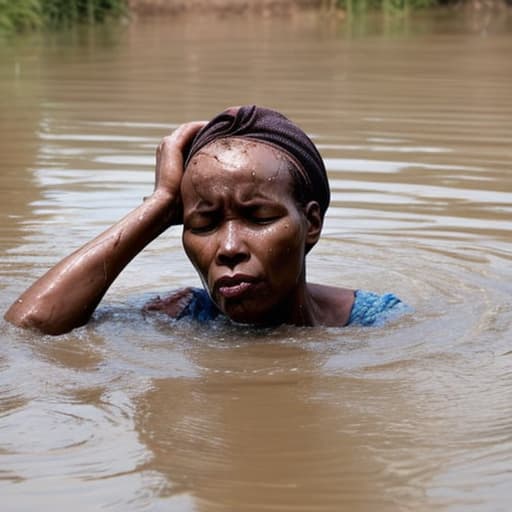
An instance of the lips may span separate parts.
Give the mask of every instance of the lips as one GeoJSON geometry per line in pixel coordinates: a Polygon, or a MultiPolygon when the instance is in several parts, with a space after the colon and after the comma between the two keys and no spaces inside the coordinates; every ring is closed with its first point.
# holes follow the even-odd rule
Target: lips
{"type": "Polygon", "coordinates": [[[217,293],[224,298],[229,299],[241,298],[250,293],[256,288],[258,279],[249,275],[237,274],[233,276],[225,276],[218,279],[214,285],[214,294],[217,293]]]}

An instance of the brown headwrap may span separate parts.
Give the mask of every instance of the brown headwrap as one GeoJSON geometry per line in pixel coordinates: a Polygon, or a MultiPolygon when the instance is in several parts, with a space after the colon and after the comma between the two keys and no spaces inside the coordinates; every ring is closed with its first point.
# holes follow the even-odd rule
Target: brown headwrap
{"type": "Polygon", "coordinates": [[[288,154],[296,165],[301,196],[307,201],[315,200],[319,203],[323,216],[328,207],[330,199],[330,192],[327,175],[323,161],[313,142],[302,130],[279,112],[253,105],[230,108],[215,117],[197,134],[185,156],[185,168],[193,155],[208,144],[218,139],[231,137],[244,138],[263,142],[272,145],[288,154]]]}

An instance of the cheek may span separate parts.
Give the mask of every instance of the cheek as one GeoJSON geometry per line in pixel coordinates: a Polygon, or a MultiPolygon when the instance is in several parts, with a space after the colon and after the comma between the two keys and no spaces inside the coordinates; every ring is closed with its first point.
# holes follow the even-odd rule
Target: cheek
{"type": "Polygon", "coordinates": [[[208,242],[203,238],[190,236],[185,233],[182,236],[182,243],[187,256],[195,268],[202,273],[203,273],[207,264],[206,262],[208,258],[208,242]]]}
{"type": "Polygon", "coordinates": [[[292,265],[294,261],[302,261],[304,257],[304,231],[300,223],[294,222],[284,221],[281,225],[277,226],[268,232],[261,242],[261,247],[265,247],[265,254],[269,261],[273,262],[279,271],[284,267],[292,265]]]}

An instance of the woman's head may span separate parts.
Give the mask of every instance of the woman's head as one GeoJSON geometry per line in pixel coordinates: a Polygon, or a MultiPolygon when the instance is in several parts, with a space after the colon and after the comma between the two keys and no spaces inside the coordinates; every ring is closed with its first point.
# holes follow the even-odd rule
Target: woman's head
{"type": "Polygon", "coordinates": [[[288,167],[293,178],[294,192],[298,201],[303,204],[313,200],[318,202],[323,217],[330,201],[330,192],[327,174],[323,161],[315,145],[304,131],[280,113],[273,110],[253,105],[238,107],[231,107],[215,117],[201,130],[193,140],[185,159],[185,168],[193,156],[205,146],[214,141],[233,137],[257,141],[274,146],[289,157],[288,167]]]}
{"type": "MultiPolygon", "coordinates": [[[[287,321],[290,310],[305,286],[305,255],[318,239],[328,198],[328,187],[320,192],[310,183],[320,178],[308,176],[301,161],[274,141],[241,134],[227,135],[211,136],[215,119],[196,137],[187,160],[181,189],[184,218],[183,243],[188,256],[198,271],[213,300],[226,315],[236,321],[247,323],[266,323],[287,321]]],[[[314,162],[316,149],[307,138],[314,150],[312,157],[302,159],[314,162]]],[[[254,111],[264,110],[265,115],[270,111],[253,107],[242,107],[254,111]]],[[[278,113],[280,123],[292,124],[278,113]]],[[[267,125],[267,129],[273,136],[272,128],[267,125]]],[[[279,136],[284,137],[281,129],[279,136]]]]}

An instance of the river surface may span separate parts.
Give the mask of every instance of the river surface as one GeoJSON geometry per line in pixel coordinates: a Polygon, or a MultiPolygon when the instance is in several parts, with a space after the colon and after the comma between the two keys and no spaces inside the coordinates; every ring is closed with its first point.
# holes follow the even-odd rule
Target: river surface
{"type": "Polygon", "coordinates": [[[308,271],[311,281],[399,294],[415,311],[381,328],[279,328],[263,331],[217,324],[207,328],[141,314],[139,305],[157,293],[200,282],[182,251],[178,227],[164,234],[135,259],[114,284],[89,325],[59,337],[43,336],[0,323],[0,491],[2,511],[62,510],[167,511],[510,511],[512,500],[512,29],[510,18],[468,19],[426,14],[414,21],[400,20],[352,25],[313,17],[150,20],[112,28],[81,29],[70,33],[19,36],[0,45],[0,291],[0,308],[3,312],[22,290],[59,259],[135,207],[152,189],[155,145],[180,122],[209,118],[229,105],[259,103],[282,111],[304,128],[318,145],[330,174],[333,196],[322,240],[309,256],[308,271]]]}

